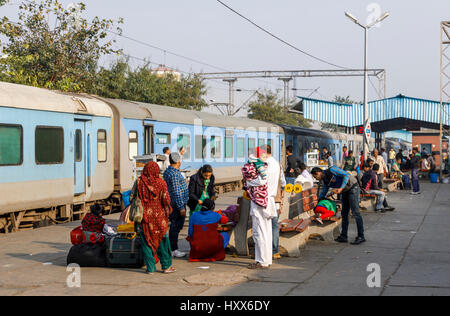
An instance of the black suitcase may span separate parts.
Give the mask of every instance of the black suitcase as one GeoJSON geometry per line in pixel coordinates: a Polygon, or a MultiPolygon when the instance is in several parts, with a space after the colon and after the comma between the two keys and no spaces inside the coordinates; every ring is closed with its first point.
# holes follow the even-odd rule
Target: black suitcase
{"type": "Polygon", "coordinates": [[[144,266],[144,262],[142,250],[141,243],[139,236],[131,240],[123,237],[122,238],[120,235],[106,240],[106,259],[108,267],[129,268],[140,268],[144,266]]]}
{"type": "Polygon", "coordinates": [[[75,245],[71,248],[67,257],[67,265],[72,264],[77,264],[81,267],[106,267],[106,251],[104,245],[98,244],[78,244],[80,245],[75,245]]]}

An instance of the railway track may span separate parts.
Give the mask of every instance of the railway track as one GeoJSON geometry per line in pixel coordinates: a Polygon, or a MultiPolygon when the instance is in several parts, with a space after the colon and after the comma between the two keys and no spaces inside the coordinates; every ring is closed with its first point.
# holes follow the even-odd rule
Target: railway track
{"type": "MultiPolygon", "coordinates": [[[[18,211],[12,212],[0,215],[0,234],[7,234],[22,231],[36,229],[52,225],[63,224],[81,220],[89,211],[91,205],[98,203],[103,205],[107,215],[121,212],[123,207],[122,202],[121,195],[115,192],[108,200],[96,201],[69,205],[65,205],[49,208],[18,211]]],[[[216,193],[220,195],[226,193],[237,191],[242,189],[242,183],[240,180],[224,182],[219,180],[215,187],[216,193]]]]}

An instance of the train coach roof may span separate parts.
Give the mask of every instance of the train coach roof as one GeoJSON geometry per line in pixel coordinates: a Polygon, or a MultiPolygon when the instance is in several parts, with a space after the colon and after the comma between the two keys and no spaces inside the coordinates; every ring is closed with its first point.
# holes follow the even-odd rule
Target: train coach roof
{"type": "Polygon", "coordinates": [[[333,137],[330,133],[323,131],[306,128],[298,127],[295,126],[281,125],[285,130],[287,132],[293,133],[298,135],[309,136],[324,138],[333,138],[333,137]]]}
{"type": "Polygon", "coordinates": [[[103,102],[95,98],[86,95],[72,94],[22,85],[0,82],[0,106],[17,108],[35,110],[56,112],[71,113],[83,115],[88,115],[112,117],[112,110],[103,102]]]}
{"type": "Polygon", "coordinates": [[[195,123],[195,120],[202,120],[203,126],[219,127],[226,128],[241,128],[245,129],[250,128],[266,128],[270,131],[273,130],[282,131],[282,129],[277,125],[252,119],[236,117],[226,117],[209,113],[184,109],[167,106],[164,106],[124,100],[112,99],[105,99],[105,101],[117,108],[121,117],[135,119],[145,119],[166,122],[171,122],[191,125],[195,123]]]}

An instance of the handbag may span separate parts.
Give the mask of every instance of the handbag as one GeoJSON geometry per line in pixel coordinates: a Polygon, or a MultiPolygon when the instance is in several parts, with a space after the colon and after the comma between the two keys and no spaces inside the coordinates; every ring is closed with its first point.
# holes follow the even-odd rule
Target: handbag
{"type": "Polygon", "coordinates": [[[143,219],[144,211],[142,203],[140,198],[139,197],[139,193],[137,189],[137,180],[133,188],[133,199],[131,202],[129,212],[129,220],[136,223],[141,223],[143,219]]]}

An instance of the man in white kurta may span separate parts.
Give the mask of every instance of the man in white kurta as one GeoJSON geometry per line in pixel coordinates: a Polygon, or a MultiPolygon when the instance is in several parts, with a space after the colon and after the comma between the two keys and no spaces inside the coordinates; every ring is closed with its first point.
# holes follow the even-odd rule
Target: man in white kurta
{"type": "Polygon", "coordinates": [[[278,222],[279,218],[279,211],[280,205],[275,202],[276,197],[278,193],[279,186],[281,173],[281,169],[280,165],[276,159],[272,155],[272,148],[268,145],[264,148],[266,149],[268,158],[267,161],[268,166],[267,171],[267,180],[269,200],[269,204],[275,205],[276,215],[272,220],[272,248],[273,258],[276,259],[282,258],[279,254],[279,226],[278,222]]]}
{"type": "MultiPolygon", "coordinates": [[[[252,223],[253,237],[255,244],[255,261],[256,265],[251,265],[250,268],[268,268],[272,263],[272,219],[277,216],[277,212],[274,197],[269,196],[267,208],[262,207],[251,201],[250,215],[252,218],[252,223]]],[[[259,175],[258,178],[252,181],[247,181],[247,186],[260,186],[268,183],[269,176],[265,181],[259,175]]],[[[260,157],[262,161],[267,161],[267,154],[260,150],[261,154],[260,157]]]]}

